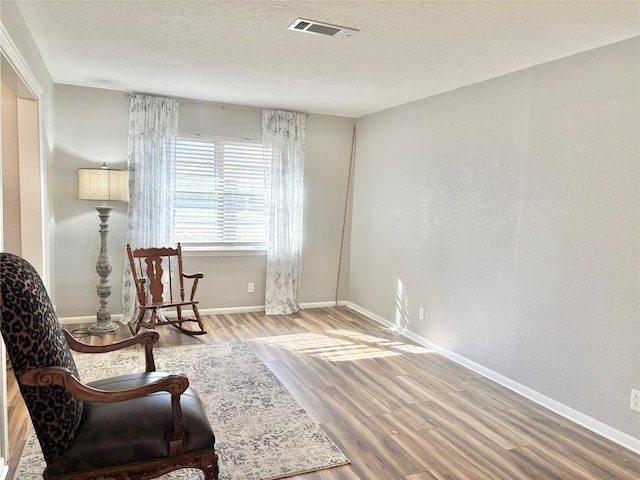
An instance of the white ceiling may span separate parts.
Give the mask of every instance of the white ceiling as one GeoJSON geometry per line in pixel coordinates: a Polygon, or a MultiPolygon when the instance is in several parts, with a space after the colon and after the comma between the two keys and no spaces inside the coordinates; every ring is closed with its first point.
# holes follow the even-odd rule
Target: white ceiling
{"type": "Polygon", "coordinates": [[[494,77],[640,35],[640,3],[636,1],[488,1],[211,1],[78,1],[60,0],[36,1],[20,0],[16,1],[56,83],[143,92],[222,103],[277,108],[350,117],[357,117],[494,77]],[[342,39],[291,31],[286,28],[298,17],[359,29],[352,38],[342,39]]]}

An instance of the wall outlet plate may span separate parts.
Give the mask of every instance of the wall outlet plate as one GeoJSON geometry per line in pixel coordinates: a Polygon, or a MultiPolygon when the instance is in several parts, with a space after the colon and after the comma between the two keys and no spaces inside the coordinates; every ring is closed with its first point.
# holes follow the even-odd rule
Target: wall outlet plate
{"type": "Polygon", "coordinates": [[[251,283],[248,283],[247,293],[254,293],[255,289],[255,285],[252,281],[251,283]]]}
{"type": "Polygon", "coordinates": [[[424,320],[424,309],[423,307],[419,307],[418,312],[418,316],[419,320],[424,320]]]}
{"type": "Polygon", "coordinates": [[[630,407],[632,411],[640,412],[640,391],[638,390],[632,389],[631,394],[631,403],[630,407]]]}

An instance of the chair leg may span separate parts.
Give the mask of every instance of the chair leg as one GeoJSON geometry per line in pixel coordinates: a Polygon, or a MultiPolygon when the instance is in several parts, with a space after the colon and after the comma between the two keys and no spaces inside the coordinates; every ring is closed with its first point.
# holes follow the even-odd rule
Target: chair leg
{"type": "Polygon", "coordinates": [[[144,317],[145,311],[146,310],[140,309],[139,310],[138,316],[135,323],[135,329],[131,323],[128,324],[129,329],[132,335],[135,335],[139,331],[141,323],[144,317]]]}
{"type": "Polygon", "coordinates": [[[156,328],[157,318],[158,313],[157,309],[153,309],[152,312],[149,326],[151,329],[155,329],[156,328]]]}
{"type": "Polygon", "coordinates": [[[214,453],[213,455],[203,455],[201,464],[200,468],[204,473],[206,480],[218,480],[219,476],[218,460],[218,456],[214,453]]]}
{"type": "Polygon", "coordinates": [[[181,327],[182,325],[182,310],[181,306],[177,306],[176,308],[178,323],[181,327]]]}
{"type": "Polygon", "coordinates": [[[198,310],[196,305],[193,305],[193,309],[194,315],[197,321],[201,331],[205,333],[204,327],[198,310]]]}

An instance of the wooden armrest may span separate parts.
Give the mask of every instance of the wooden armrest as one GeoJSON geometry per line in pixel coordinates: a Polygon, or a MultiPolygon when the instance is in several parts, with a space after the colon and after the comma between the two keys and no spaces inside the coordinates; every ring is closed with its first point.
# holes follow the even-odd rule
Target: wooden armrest
{"type": "Polygon", "coordinates": [[[201,272],[200,272],[193,274],[188,274],[183,272],[182,276],[185,278],[191,279],[198,278],[196,279],[200,279],[204,278],[204,274],[201,272]]]}
{"type": "MultiPolygon", "coordinates": [[[[204,278],[204,274],[200,272],[193,274],[188,274],[183,272],[182,276],[185,278],[189,279],[193,279],[192,289],[191,290],[190,297],[190,301],[193,301],[197,288],[199,279],[200,279],[204,278]]],[[[184,301],[184,296],[183,292],[181,292],[181,296],[184,301]]]]}
{"type": "Polygon", "coordinates": [[[62,329],[71,349],[84,353],[103,353],[118,350],[139,344],[147,345],[149,344],[153,345],[158,341],[159,335],[157,331],[153,330],[144,330],[129,338],[106,345],[93,345],[85,343],[75,339],[67,329],[62,329]]]}
{"type": "Polygon", "coordinates": [[[189,379],[183,375],[168,375],[149,384],[132,389],[117,391],[107,391],[94,388],[80,382],[68,369],[60,367],[44,367],[30,370],[20,376],[21,383],[25,385],[45,387],[57,385],[62,387],[75,397],[85,401],[105,403],[110,403],[128,400],[145,396],[155,392],[165,391],[173,395],[180,395],[189,387],[189,379]]]}
{"type": "Polygon", "coordinates": [[[71,349],[78,352],[87,353],[103,353],[118,350],[140,344],[145,346],[146,373],[155,371],[155,364],[153,354],[153,347],[159,339],[159,334],[154,330],[142,330],[135,335],[127,339],[116,342],[106,345],[92,345],[76,340],[67,329],[63,329],[64,334],[71,349]]]}

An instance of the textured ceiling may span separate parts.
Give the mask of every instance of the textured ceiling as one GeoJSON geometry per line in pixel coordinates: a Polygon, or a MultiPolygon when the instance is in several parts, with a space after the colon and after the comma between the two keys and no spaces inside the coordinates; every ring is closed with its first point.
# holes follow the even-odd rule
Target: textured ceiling
{"type": "Polygon", "coordinates": [[[16,1],[56,83],[136,91],[222,103],[277,108],[352,117],[357,117],[528,67],[640,35],[640,3],[636,1],[543,1],[423,1],[131,1],[16,1]],[[352,38],[342,39],[290,31],[286,28],[298,17],[360,29],[352,38]]]}

